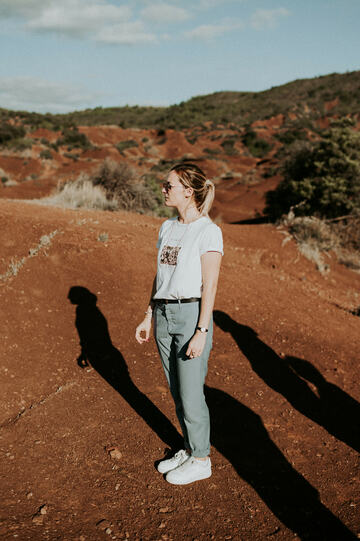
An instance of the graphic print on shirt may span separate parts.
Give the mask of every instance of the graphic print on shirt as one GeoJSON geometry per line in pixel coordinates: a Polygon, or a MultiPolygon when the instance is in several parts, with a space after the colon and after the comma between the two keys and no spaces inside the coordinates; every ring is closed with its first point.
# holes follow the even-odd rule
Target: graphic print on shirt
{"type": "Polygon", "coordinates": [[[177,265],[178,255],[181,248],[181,246],[173,246],[165,245],[162,250],[160,258],[160,263],[174,266],[177,265]]]}

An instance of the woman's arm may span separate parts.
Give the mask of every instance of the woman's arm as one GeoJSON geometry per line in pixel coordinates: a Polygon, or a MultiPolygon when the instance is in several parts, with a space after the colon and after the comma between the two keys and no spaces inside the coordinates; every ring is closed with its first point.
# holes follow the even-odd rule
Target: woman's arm
{"type": "Polygon", "coordinates": [[[150,334],[152,318],[152,312],[154,303],[153,298],[154,293],[155,295],[156,289],[156,274],[153,283],[149,302],[147,310],[145,312],[145,317],[141,323],[137,326],[135,336],[136,340],[141,344],[144,342],[148,342],[150,334]],[[142,337],[141,334],[143,331],[145,334],[145,338],[142,337]]]}
{"type": "MultiPolygon", "coordinates": [[[[214,252],[210,251],[205,253],[201,257],[202,279],[203,284],[200,314],[198,326],[208,328],[214,305],[220,268],[221,264],[222,256],[220,252],[214,252]]],[[[190,341],[186,354],[191,357],[196,357],[200,356],[204,348],[206,340],[206,333],[201,333],[198,329],[190,341]]]]}

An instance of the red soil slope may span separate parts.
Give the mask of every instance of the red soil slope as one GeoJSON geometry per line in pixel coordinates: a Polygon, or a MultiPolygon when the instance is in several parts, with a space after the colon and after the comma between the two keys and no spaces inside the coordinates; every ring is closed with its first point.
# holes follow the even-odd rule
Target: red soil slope
{"type": "Polygon", "coordinates": [[[254,218],[264,207],[264,193],[279,181],[278,175],[264,180],[264,173],[279,164],[274,155],[281,144],[273,135],[282,125],[284,118],[280,115],[274,118],[255,123],[253,128],[258,134],[273,145],[265,160],[253,157],[241,141],[242,132],[236,129],[225,128],[216,130],[206,128],[196,128],[193,134],[192,130],[178,131],[170,129],[160,135],[157,130],[123,129],[117,126],[80,127],[79,131],[86,135],[93,147],[89,149],[72,148],[65,145],[59,147],[57,151],[46,143],[54,143],[61,134],[43,129],[39,129],[27,135],[33,142],[31,147],[23,151],[17,151],[4,148],[0,149],[0,198],[31,199],[43,197],[52,192],[58,184],[68,180],[74,180],[82,173],[92,173],[107,158],[119,163],[126,163],[140,177],[145,174],[156,175],[158,179],[163,178],[172,163],[185,159],[194,161],[202,167],[209,178],[213,179],[220,191],[224,191],[224,197],[214,209],[216,215],[226,222],[237,221],[254,218]],[[224,203],[230,188],[236,204],[229,205],[224,203]],[[134,146],[118,151],[117,144],[131,141],[134,146]],[[226,149],[222,145],[228,138],[235,141],[233,149],[226,149]]]}
{"type": "Polygon", "coordinates": [[[0,200],[0,310],[2,326],[1,355],[1,436],[0,539],[43,540],[94,540],[111,539],[174,540],[354,539],[360,534],[358,461],[359,441],[359,413],[358,362],[360,319],[347,311],[359,306],[360,276],[330,262],[331,271],[325,278],[315,271],[312,264],[301,257],[292,241],[283,244],[284,235],[271,226],[223,225],[225,251],[216,305],[214,346],[209,365],[207,396],[212,418],[212,478],[186,487],[169,486],[153,465],[177,438],[178,425],[153,341],[144,347],[134,341],[134,330],[145,309],[155,266],[155,241],[161,220],[124,213],[68,211],[21,202],[0,200]],[[74,305],[66,298],[72,286],[83,286],[97,296],[97,304],[78,314],[80,334],[99,346],[99,354],[93,356],[93,368],[80,368],[76,362],[80,352],[74,305]],[[113,343],[110,347],[105,322],[113,343]]]}

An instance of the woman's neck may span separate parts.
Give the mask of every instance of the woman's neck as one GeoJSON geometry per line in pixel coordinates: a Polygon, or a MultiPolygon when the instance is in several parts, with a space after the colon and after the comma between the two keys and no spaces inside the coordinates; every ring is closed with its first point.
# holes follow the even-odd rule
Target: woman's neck
{"type": "Polygon", "coordinates": [[[179,215],[178,220],[179,222],[184,224],[188,224],[196,220],[201,217],[200,211],[196,208],[195,204],[194,206],[186,207],[182,209],[178,208],[178,213],[179,215]]]}

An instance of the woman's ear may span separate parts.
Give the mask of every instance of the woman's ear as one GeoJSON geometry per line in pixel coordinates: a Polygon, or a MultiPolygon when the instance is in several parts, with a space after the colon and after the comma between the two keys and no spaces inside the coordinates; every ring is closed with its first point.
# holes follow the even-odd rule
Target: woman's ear
{"type": "Polygon", "coordinates": [[[192,196],[194,192],[193,188],[189,187],[186,187],[185,190],[185,197],[187,197],[187,198],[192,196]]]}

